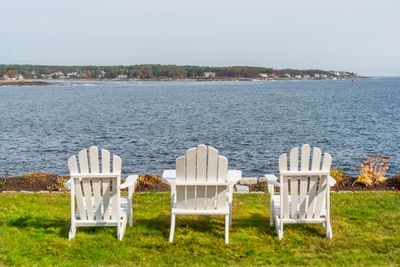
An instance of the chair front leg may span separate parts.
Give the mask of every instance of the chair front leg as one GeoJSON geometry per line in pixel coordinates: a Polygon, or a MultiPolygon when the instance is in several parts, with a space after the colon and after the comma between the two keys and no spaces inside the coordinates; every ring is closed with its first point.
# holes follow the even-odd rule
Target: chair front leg
{"type": "Polygon", "coordinates": [[[175,226],[176,215],[175,214],[171,214],[171,226],[170,231],[169,242],[172,243],[174,238],[174,234],[175,226]]]}
{"type": "Polygon", "coordinates": [[[225,218],[225,244],[229,244],[229,224],[230,226],[229,221],[229,215],[226,215],[225,218]]]}
{"type": "Polygon", "coordinates": [[[134,186],[129,186],[128,191],[128,223],[130,227],[133,225],[133,208],[132,201],[134,189],[134,186]]]}

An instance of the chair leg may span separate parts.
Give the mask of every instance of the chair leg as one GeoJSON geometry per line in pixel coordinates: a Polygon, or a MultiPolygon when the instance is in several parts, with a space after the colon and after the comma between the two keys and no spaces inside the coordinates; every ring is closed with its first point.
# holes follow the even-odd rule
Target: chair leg
{"type": "Polygon", "coordinates": [[[125,217],[120,223],[118,226],[118,236],[117,236],[119,241],[122,241],[126,228],[127,221],[125,217]]]}
{"type": "Polygon", "coordinates": [[[273,226],[274,224],[274,212],[273,207],[274,209],[274,204],[272,200],[270,202],[270,226],[273,226]]]}
{"type": "Polygon", "coordinates": [[[227,215],[225,217],[225,244],[229,244],[229,219],[230,221],[229,217],[231,216],[227,215]]]}
{"type": "Polygon", "coordinates": [[[232,202],[230,203],[229,214],[229,224],[231,227],[232,223],[232,202]]]}
{"type": "Polygon", "coordinates": [[[283,237],[283,225],[282,221],[278,220],[274,223],[276,223],[278,232],[278,238],[281,240],[283,237]]]}
{"type": "Polygon", "coordinates": [[[176,216],[175,214],[171,214],[171,227],[170,231],[169,242],[173,242],[174,236],[175,224],[176,216]]]}
{"type": "Polygon", "coordinates": [[[129,217],[129,227],[132,227],[133,223],[133,217],[132,212],[130,212],[129,217]]]}
{"type": "Polygon", "coordinates": [[[333,235],[333,234],[330,222],[328,220],[326,224],[327,238],[332,239],[333,235]]]}
{"type": "Polygon", "coordinates": [[[69,231],[68,239],[71,240],[75,238],[76,228],[74,224],[71,224],[71,227],[69,231]]]}
{"type": "Polygon", "coordinates": [[[129,192],[128,195],[129,193],[128,204],[128,221],[129,227],[131,227],[133,223],[133,217],[132,219],[133,214],[132,207],[132,190],[133,189],[129,188],[129,192]]]}

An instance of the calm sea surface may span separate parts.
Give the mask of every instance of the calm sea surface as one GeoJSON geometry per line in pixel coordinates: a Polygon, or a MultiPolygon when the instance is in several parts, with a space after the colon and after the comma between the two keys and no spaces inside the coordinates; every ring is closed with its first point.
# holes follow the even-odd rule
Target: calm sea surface
{"type": "Polygon", "coordinates": [[[353,84],[350,80],[322,81],[265,81],[243,82],[203,82],[187,81],[165,82],[139,82],[135,81],[119,82],[68,82],[47,86],[0,87],[0,177],[7,171],[11,176],[33,171],[42,171],[68,174],[66,161],[70,155],[77,154],[80,149],[97,145],[119,155],[123,160],[123,174],[148,172],[161,175],[163,169],[174,168],[176,157],[183,155],[187,149],[201,143],[213,146],[229,159],[229,168],[242,169],[245,176],[259,176],[265,173],[277,173],[277,159],[280,153],[288,152],[291,147],[307,143],[321,148],[332,155],[336,166],[342,166],[348,171],[364,156],[370,153],[384,153],[390,156],[390,173],[400,172],[400,78],[381,78],[375,79],[358,80],[353,84]]]}

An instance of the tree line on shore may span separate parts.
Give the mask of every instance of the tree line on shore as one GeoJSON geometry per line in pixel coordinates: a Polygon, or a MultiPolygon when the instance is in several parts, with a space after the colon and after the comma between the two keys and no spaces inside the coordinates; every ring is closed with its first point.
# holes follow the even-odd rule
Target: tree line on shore
{"type": "Polygon", "coordinates": [[[164,78],[179,79],[191,79],[246,78],[250,79],[265,78],[287,78],[299,76],[306,77],[314,77],[343,76],[356,76],[356,74],[351,72],[344,72],[317,70],[277,69],[262,67],[238,66],[220,67],[198,66],[191,66],[187,65],[183,66],[173,65],[147,64],[142,65],[118,66],[67,66],[33,65],[6,65],[0,65],[0,79],[5,77],[12,78],[22,75],[26,79],[65,79],[69,78],[80,79],[114,79],[118,78],[125,79],[160,79],[164,78]]]}

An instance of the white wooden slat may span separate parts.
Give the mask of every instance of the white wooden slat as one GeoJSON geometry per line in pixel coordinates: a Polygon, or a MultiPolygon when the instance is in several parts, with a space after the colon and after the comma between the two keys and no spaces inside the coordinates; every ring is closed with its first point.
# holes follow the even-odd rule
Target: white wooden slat
{"type": "Polygon", "coordinates": [[[101,193],[101,184],[100,186],[101,180],[98,178],[93,178],[92,180],[91,178],[93,190],[93,200],[95,220],[101,220],[102,218],[102,207],[101,203],[102,198],[101,193]]]}
{"type": "MultiPolygon", "coordinates": [[[[87,219],[92,221],[94,217],[93,213],[92,192],[91,186],[90,183],[90,178],[82,178],[83,195],[84,199],[85,207],[87,215],[87,219]]],[[[88,159],[87,150],[85,149],[80,151],[78,156],[79,158],[80,173],[89,173],[88,159]]]]}
{"type": "MultiPolygon", "coordinates": [[[[111,179],[109,178],[103,178],[102,181],[103,202],[103,216],[105,220],[111,219],[110,218],[110,213],[111,207],[110,203],[111,189],[111,179]]],[[[110,163],[110,154],[109,150],[101,149],[101,169],[103,174],[105,173],[109,173],[111,172],[110,163]]]]}
{"type": "Polygon", "coordinates": [[[309,178],[308,176],[301,176],[300,179],[300,187],[299,204],[300,204],[299,211],[299,217],[300,219],[304,219],[306,215],[306,208],[307,190],[309,178]]]}
{"type": "Polygon", "coordinates": [[[113,155],[113,162],[112,167],[113,165],[113,170],[112,170],[114,174],[118,174],[121,175],[122,163],[122,161],[120,157],[116,155],[113,155]]]}
{"type": "Polygon", "coordinates": [[[307,207],[307,212],[306,217],[307,219],[311,219],[315,216],[314,215],[315,208],[317,187],[318,177],[320,176],[312,176],[310,177],[309,188],[309,195],[307,207]]]}
{"type": "Polygon", "coordinates": [[[310,160],[310,145],[306,144],[305,143],[302,147],[301,152],[301,171],[307,171],[309,170],[310,160]]]}
{"type": "MultiPolygon", "coordinates": [[[[204,182],[206,181],[207,161],[207,146],[203,145],[199,145],[197,148],[197,160],[196,165],[197,163],[196,172],[196,182],[204,182]]],[[[206,206],[206,186],[197,186],[196,189],[196,209],[204,210],[206,206]]]]}
{"type": "Polygon", "coordinates": [[[318,147],[314,147],[313,150],[313,154],[311,170],[314,171],[320,170],[321,162],[321,151],[318,147]]]}
{"type": "Polygon", "coordinates": [[[89,174],[88,161],[87,154],[87,150],[85,149],[83,150],[81,150],[78,155],[79,159],[80,173],[87,174],[89,174]]]}
{"type": "Polygon", "coordinates": [[[288,179],[287,177],[283,177],[283,184],[281,187],[282,207],[281,207],[283,210],[283,218],[288,219],[290,218],[289,203],[288,197],[289,197],[288,183],[288,179]]]}
{"type": "Polygon", "coordinates": [[[226,157],[222,156],[218,156],[218,182],[223,182],[227,181],[228,165],[228,160],[226,157]]]}
{"type": "MultiPolygon", "coordinates": [[[[281,203],[282,207],[283,218],[289,218],[288,202],[288,182],[287,178],[280,175],[281,190],[280,194],[282,201],[281,203]]],[[[281,154],[278,161],[279,167],[280,172],[285,171],[287,171],[288,165],[287,158],[287,154],[285,153],[286,154],[281,154]]]]}
{"type": "Polygon", "coordinates": [[[298,177],[292,177],[294,176],[290,177],[290,190],[291,204],[291,208],[290,217],[293,218],[297,218],[298,200],[299,199],[298,192],[298,177]]]}
{"type": "MultiPolygon", "coordinates": [[[[222,182],[227,181],[228,164],[228,160],[226,157],[222,156],[218,156],[218,182],[222,182]]],[[[217,209],[225,208],[227,205],[227,186],[217,186],[217,209]]]]}
{"type": "Polygon", "coordinates": [[[111,207],[111,216],[112,220],[117,220],[118,218],[119,209],[118,202],[117,183],[117,179],[113,178],[110,180],[111,186],[111,193],[110,197],[111,207]]]}
{"type": "MultiPolygon", "coordinates": [[[[228,178],[228,160],[226,157],[222,156],[218,156],[218,182],[226,182],[228,178]]],[[[226,207],[227,205],[227,199],[226,201],[227,193],[227,186],[217,186],[217,209],[221,209],[226,207]]]]}
{"type": "MultiPolygon", "coordinates": [[[[87,219],[86,213],[84,208],[82,191],[80,181],[79,179],[73,179],[72,184],[74,188],[74,192],[76,201],[76,203],[80,217],[83,221],[87,219]]],[[[77,160],[75,154],[68,159],[68,165],[70,173],[71,174],[78,173],[78,167],[77,160]]]]}
{"type": "MultiPolygon", "coordinates": [[[[195,182],[196,180],[196,152],[197,148],[190,148],[186,153],[186,181],[189,182],[195,182]]],[[[196,201],[196,187],[194,186],[186,186],[186,208],[189,209],[195,209],[196,201]]]]}
{"type": "Polygon", "coordinates": [[[207,193],[206,205],[205,209],[210,210],[215,209],[216,207],[216,201],[217,193],[216,186],[207,186],[206,195],[207,193]]]}
{"type": "Polygon", "coordinates": [[[199,145],[197,148],[197,164],[196,173],[197,171],[196,178],[197,178],[196,181],[206,181],[206,171],[207,165],[206,167],[207,161],[207,146],[203,145],[199,145]]]}
{"type": "MultiPolygon", "coordinates": [[[[102,218],[101,195],[101,187],[100,182],[102,181],[98,178],[94,178],[90,180],[92,180],[94,208],[95,219],[97,220],[101,220],[102,218]]],[[[92,146],[89,150],[90,166],[90,173],[93,174],[99,174],[99,158],[98,149],[96,146],[92,146]]]]}
{"type": "Polygon", "coordinates": [[[98,148],[95,146],[91,146],[89,150],[90,164],[90,173],[100,173],[99,165],[99,161],[98,148]]]}
{"type": "Polygon", "coordinates": [[[218,171],[218,157],[219,155],[218,150],[212,147],[208,147],[208,154],[207,177],[207,181],[217,181],[218,171]]]}
{"type": "Polygon", "coordinates": [[[74,154],[73,156],[71,156],[68,160],[68,164],[69,170],[71,175],[77,173],[78,173],[78,167],[76,157],[74,154]]]}
{"type": "MultiPolygon", "coordinates": [[[[120,177],[116,178],[111,178],[112,184],[111,205],[111,215],[113,220],[119,220],[119,209],[120,205],[119,201],[120,191],[119,185],[120,187],[120,177]]],[[[122,161],[120,157],[116,155],[113,155],[113,165],[112,163],[113,173],[115,173],[121,175],[121,173],[122,161]]]]}
{"type": "Polygon", "coordinates": [[[102,173],[110,173],[110,152],[104,149],[101,149],[102,168],[102,173]]]}
{"type": "MultiPolygon", "coordinates": [[[[300,220],[305,218],[307,191],[308,183],[308,176],[300,176],[300,192],[298,200],[299,202],[299,216],[300,220]]],[[[305,143],[302,147],[301,152],[301,165],[300,170],[303,171],[309,171],[310,167],[310,145],[306,144],[305,143]]]]}
{"type": "MultiPolygon", "coordinates": [[[[317,188],[319,179],[319,175],[311,175],[310,177],[309,190],[309,197],[307,209],[307,213],[306,215],[307,219],[311,219],[314,218],[315,207],[317,198],[316,199],[317,193],[317,188]]],[[[322,155],[321,151],[318,147],[314,147],[313,150],[312,162],[311,167],[311,171],[320,171],[321,169],[321,155],[322,155]]]]}
{"type": "Polygon", "coordinates": [[[287,171],[287,154],[285,153],[286,154],[281,154],[279,157],[278,163],[279,165],[279,170],[280,172],[285,171],[287,171]]]}
{"type": "Polygon", "coordinates": [[[290,171],[298,171],[299,154],[299,150],[297,146],[290,151],[290,171]]]}
{"type": "Polygon", "coordinates": [[[326,153],[324,153],[324,156],[322,166],[322,170],[325,171],[330,171],[332,160],[332,156],[330,154],[326,153]]]}
{"type": "Polygon", "coordinates": [[[84,200],[82,192],[82,188],[81,183],[79,179],[75,178],[73,181],[74,190],[76,198],[76,202],[78,209],[78,210],[80,217],[81,220],[87,220],[87,216],[86,214],[84,200]]]}
{"type": "Polygon", "coordinates": [[[88,178],[83,178],[82,180],[83,190],[84,194],[85,204],[87,215],[88,220],[93,220],[94,218],[93,206],[92,199],[92,190],[90,182],[92,180],[88,178]]]}
{"type": "Polygon", "coordinates": [[[227,207],[227,186],[217,186],[217,199],[216,204],[217,202],[216,209],[223,209],[227,207]]]}
{"type": "MultiPolygon", "coordinates": [[[[183,156],[176,159],[176,180],[177,182],[182,181],[182,182],[186,181],[185,168],[185,156],[183,156]]],[[[185,190],[185,186],[177,186],[176,189],[176,207],[182,209],[186,208],[185,196],[186,192],[185,190]]]]}
{"type": "Polygon", "coordinates": [[[320,217],[321,211],[323,207],[324,205],[325,207],[325,199],[327,187],[327,176],[321,175],[318,189],[316,207],[315,205],[314,219],[320,217]]]}
{"type": "MultiPolygon", "coordinates": [[[[103,178],[102,181],[103,199],[103,214],[104,220],[109,220],[111,219],[110,216],[111,207],[110,203],[111,187],[111,179],[109,178],[103,178]]],[[[115,181],[115,178],[114,179],[115,181]]]]}
{"type": "Polygon", "coordinates": [[[186,181],[185,168],[185,156],[182,156],[176,159],[176,181],[179,182],[184,182],[186,181]]]}
{"type": "MultiPolygon", "coordinates": [[[[208,151],[207,172],[207,181],[212,182],[216,182],[218,177],[218,157],[219,155],[218,150],[212,147],[208,147],[208,151]]],[[[216,204],[217,190],[216,186],[207,186],[206,194],[207,192],[206,208],[207,210],[214,209],[216,204]]]]}

